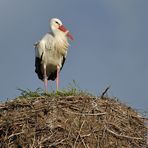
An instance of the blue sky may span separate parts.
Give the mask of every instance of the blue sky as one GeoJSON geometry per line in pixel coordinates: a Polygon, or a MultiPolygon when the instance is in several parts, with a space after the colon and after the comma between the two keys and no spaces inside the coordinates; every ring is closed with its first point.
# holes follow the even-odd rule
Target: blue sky
{"type": "MultiPolygon", "coordinates": [[[[34,49],[33,44],[41,38],[49,29],[49,19],[55,17],[60,18],[66,27],[68,28],[75,39],[71,44],[66,62],[63,69],[60,74],[60,88],[64,88],[75,79],[81,89],[87,90],[99,96],[105,88],[110,85],[109,96],[114,96],[118,98],[123,102],[128,104],[137,109],[148,111],[148,67],[148,15],[148,0],[95,0],[91,1],[77,0],[72,1],[68,0],[46,0],[42,1],[36,0],[27,1],[19,0],[1,0],[0,3],[0,61],[0,100],[4,100],[8,98],[13,98],[21,94],[16,88],[28,89],[27,88],[33,91],[37,88],[43,88],[43,85],[34,72],[34,49]]],[[[55,82],[50,82],[49,90],[51,90],[51,86],[55,89],[55,82]]]]}

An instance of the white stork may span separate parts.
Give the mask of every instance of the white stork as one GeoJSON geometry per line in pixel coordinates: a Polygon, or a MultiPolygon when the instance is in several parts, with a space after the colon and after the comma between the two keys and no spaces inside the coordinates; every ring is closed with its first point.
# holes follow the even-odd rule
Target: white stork
{"type": "Polygon", "coordinates": [[[53,82],[56,78],[56,88],[58,91],[59,83],[59,73],[63,66],[66,58],[69,44],[68,42],[68,38],[71,38],[69,39],[73,40],[73,38],[71,34],[69,32],[64,26],[60,20],[56,18],[52,18],[50,21],[50,26],[51,32],[46,33],[41,40],[40,40],[36,43],[35,44],[35,72],[37,73],[39,80],[40,78],[43,82],[44,81],[45,92],[48,92],[48,80],[52,80],[53,82]]]}

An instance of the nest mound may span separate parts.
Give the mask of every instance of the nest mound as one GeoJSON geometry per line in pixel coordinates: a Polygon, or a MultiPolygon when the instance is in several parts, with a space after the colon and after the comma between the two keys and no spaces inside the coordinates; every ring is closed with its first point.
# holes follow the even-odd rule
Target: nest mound
{"type": "Polygon", "coordinates": [[[16,99],[0,104],[0,147],[5,148],[48,148],[48,147],[55,148],[112,148],[120,148],[118,147],[127,148],[143,148],[147,146],[147,129],[143,117],[139,115],[136,111],[115,99],[104,97],[103,98],[86,95],[76,95],[74,96],[42,96],[27,98],[19,97],[16,99]]]}

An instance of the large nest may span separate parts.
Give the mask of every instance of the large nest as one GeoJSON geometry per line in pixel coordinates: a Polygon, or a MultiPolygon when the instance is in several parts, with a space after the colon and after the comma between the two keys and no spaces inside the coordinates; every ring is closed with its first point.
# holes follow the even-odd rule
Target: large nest
{"type": "Polygon", "coordinates": [[[44,95],[46,96],[30,97],[26,98],[20,97],[11,101],[8,101],[5,103],[0,104],[0,147],[5,148],[46,148],[50,147],[55,148],[143,148],[147,147],[147,128],[144,122],[145,118],[140,115],[136,111],[129,107],[124,104],[120,103],[117,99],[113,98],[103,97],[94,97],[87,95],[82,95],[58,96],[56,95],[50,96],[44,95]]]}

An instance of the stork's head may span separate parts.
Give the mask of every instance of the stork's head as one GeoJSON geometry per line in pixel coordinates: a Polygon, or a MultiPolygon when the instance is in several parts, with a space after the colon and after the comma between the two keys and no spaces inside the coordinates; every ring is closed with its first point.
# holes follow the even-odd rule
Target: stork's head
{"type": "Polygon", "coordinates": [[[53,33],[61,31],[59,32],[63,32],[67,37],[69,37],[72,41],[73,39],[72,35],[68,32],[70,31],[66,29],[62,23],[61,20],[60,20],[56,18],[52,18],[50,21],[51,31],[52,29],[53,33]]]}

